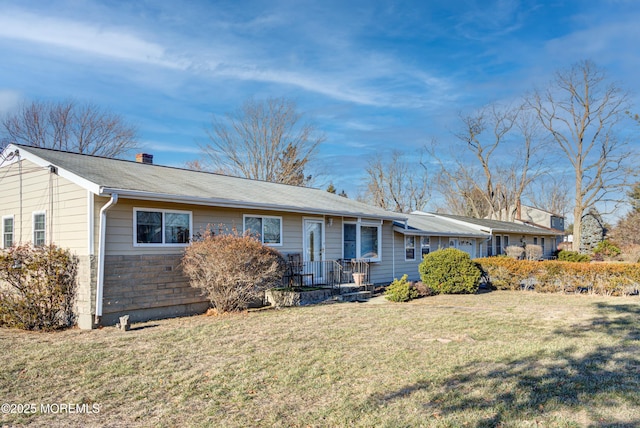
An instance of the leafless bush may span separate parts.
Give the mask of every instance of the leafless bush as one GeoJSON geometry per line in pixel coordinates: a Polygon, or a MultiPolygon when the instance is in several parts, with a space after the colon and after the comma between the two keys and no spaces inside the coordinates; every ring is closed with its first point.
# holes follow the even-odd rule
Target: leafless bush
{"type": "Polygon", "coordinates": [[[507,256],[515,259],[520,259],[523,255],[525,251],[523,247],[519,246],[508,246],[505,248],[505,252],[507,256]]]}
{"type": "Polygon", "coordinates": [[[525,249],[525,256],[527,260],[538,260],[542,259],[543,253],[542,247],[539,245],[527,245],[525,249]]]}
{"type": "Polygon", "coordinates": [[[640,262],[640,245],[632,244],[621,247],[622,252],[621,255],[621,260],[625,262],[632,263],[636,263],[640,262]]]}
{"type": "Polygon", "coordinates": [[[274,249],[266,246],[249,234],[242,234],[234,228],[226,233],[215,234],[208,231],[204,233],[201,239],[191,244],[186,250],[183,259],[184,271],[189,278],[191,286],[200,289],[209,299],[218,311],[225,312],[236,311],[246,309],[250,303],[260,297],[263,291],[281,284],[285,265],[282,255],[274,249]]]}
{"type": "Polygon", "coordinates": [[[77,269],[78,259],[67,250],[61,249],[53,245],[35,247],[27,244],[16,246],[0,252],[0,325],[30,330],[53,330],[72,326],[76,322],[73,308],[77,284],[77,269]]]}

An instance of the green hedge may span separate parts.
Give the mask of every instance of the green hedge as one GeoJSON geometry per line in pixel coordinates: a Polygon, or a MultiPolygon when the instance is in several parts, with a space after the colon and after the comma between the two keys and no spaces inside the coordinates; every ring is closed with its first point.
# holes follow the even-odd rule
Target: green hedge
{"type": "Polygon", "coordinates": [[[624,295],[637,294],[640,289],[640,264],[616,263],[595,263],[556,261],[535,261],[517,260],[501,257],[475,259],[487,275],[492,286],[498,289],[513,290],[531,287],[538,292],[585,292],[604,295],[624,295]]]}

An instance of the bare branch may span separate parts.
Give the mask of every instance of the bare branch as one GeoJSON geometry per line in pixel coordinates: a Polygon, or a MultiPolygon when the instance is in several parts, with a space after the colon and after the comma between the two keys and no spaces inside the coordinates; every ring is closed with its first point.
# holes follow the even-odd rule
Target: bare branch
{"type": "Polygon", "coordinates": [[[20,144],[108,157],[120,157],[125,156],[131,151],[137,148],[137,129],[128,123],[120,116],[100,108],[93,104],[78,104],[74,100],[57,102],[35,101],[29,104],[25,104],[3,118],[1,125],[2,139],[20,144]]]}
{"type": "Polygon", "coordinates": [[[210,168],[230,174],[255,179],[297,185],[304,185],[309,183],[311,176],[305,175],[305,169],[313,158],[319,145],[325,140],[324,134],[316,132],[316,128],[311,124],[303,121],[302,114],[298,113],[294,102],[283,98],[271,98],[262,102],[251,100],[246,101],[240,109],[233,113],[226,114],[225,119],[214,117],[211,126],[207,131],[211,143],[202,147],[202,153],[210,168]]]}

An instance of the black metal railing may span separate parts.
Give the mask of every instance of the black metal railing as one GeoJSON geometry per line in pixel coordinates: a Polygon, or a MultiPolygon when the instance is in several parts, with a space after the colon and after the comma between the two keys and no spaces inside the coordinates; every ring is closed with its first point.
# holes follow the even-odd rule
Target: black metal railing
{"type": "Polygon", "coordinates": [[[295,258],[290,258],[287,264],[287,269],[283,279],[283,285],[286,287],[316,287],[336,289],[340,289],[340,286],[346,284],[354,284],[360,286],[365,286],[370,284],[370,276],[369,261],[365,259],[346,259],[319,261],[300,261],[295,258]]]}

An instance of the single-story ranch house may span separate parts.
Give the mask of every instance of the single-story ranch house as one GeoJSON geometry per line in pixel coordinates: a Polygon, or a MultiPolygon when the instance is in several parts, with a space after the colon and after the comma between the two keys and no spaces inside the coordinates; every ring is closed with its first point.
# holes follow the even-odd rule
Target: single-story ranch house
{"type": "Polygon", "coordinates": [[[449,218],[441,215],[393,213],[317,189],[292,186],[177,168],[153,165],[151,155],[139,155],[136,162],[9,144],[0,156],[0,216],[2,220],[2,248],[31,240],[35,245],[54,243],[75,253],[80,260],[77,306],[78,326],[84,329],[115,323],[120,315],[129,314],[132,321],[203,312],[209,304],[188,282],[179,265],[184,249],[194,236],[208,228],[250,230],[266,244],[289,256],[300,257],[303,267],[298,280],[318,284],[343,281],[341,267],[349,268],[351,260],[365,260],[369,283],[384,284],[405,273],[417,280],[417,267],[424,253],[443,247],[454,246],[469,252],[472,257],[499,253],[507,243],[534,236],[543,237],[548,231],[526,226],[527,230],[505,230],[477,225],[470,219],[449,218]]]}

